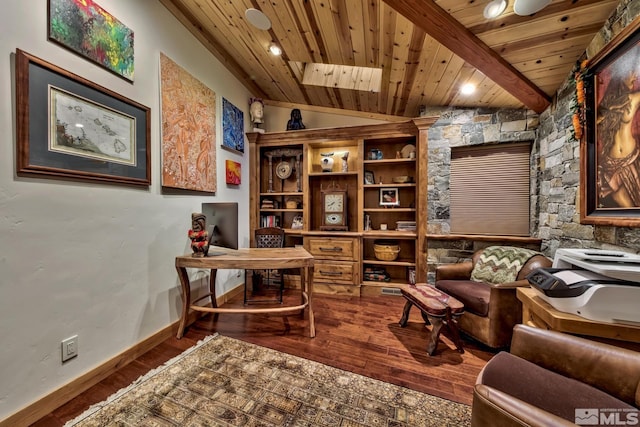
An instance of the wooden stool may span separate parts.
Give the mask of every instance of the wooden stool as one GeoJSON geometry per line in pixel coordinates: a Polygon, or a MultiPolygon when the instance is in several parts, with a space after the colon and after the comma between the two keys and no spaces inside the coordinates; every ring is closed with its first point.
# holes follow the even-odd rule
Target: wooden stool
{"type": "Polygon", "coordinates": [[[422,283],[414,285],[406,285],[401,288],[401,292],[403,296],[407,301],[404,307],[402,317],[399,324],[402,328],[406,326],[411,308],[414,305],[420,309],[422,316],[426,323],[432,325],[431,335],[427,347],[427,354],[432,355],[435,353],[442,327],[447,326],[458,351],[462,353],[464,352],[457,325],[457,320],[464,312],[464,305],[459,301],[453,297],[427,284],[422,283]]]}

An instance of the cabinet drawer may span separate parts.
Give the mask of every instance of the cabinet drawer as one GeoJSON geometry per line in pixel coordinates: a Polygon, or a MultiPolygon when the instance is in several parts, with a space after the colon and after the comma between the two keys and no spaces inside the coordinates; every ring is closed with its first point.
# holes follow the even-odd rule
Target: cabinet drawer
{"type": "Polygon", "coordinates": [[[314,274],[313,278],[314,282],[323,283],[339,283],[352,284],[357,276],[356,268],[358,264],[353,262],[327,261],[316,260],[314,266],[314,274]]]}
{"type": "Polygon", "coordinates": [[[320,259],[354,260],[358,259],[359,255],[357,253],[358,249],[357,240],[348,238],[309,238],[308,243],[309,251],[315,258],[320,259]]]}

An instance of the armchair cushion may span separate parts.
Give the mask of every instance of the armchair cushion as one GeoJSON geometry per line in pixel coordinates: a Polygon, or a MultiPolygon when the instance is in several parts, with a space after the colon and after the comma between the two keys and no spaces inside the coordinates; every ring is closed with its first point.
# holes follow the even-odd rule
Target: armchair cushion
{"type": "Polygon", "coordinates": [[[505,352],[499,352],[484,368],[478,380],[482,384],[490,387],[545,411],[571,421],[575,420],[575,408],[602,408],[635,410],[634,407],[598,389],[580,381],[563,376],[512,354],[505,352]]]}
{"type": "Polygon", "coordinates": [[[490,246],[483,250],[473,268],[470,279],[477,282],[500,283],[508,283],[516,280],[521,269],[527,262],[531,258],[539,253],[535,251],[523,248],[507,246],[490,246]]]}
{"type": "Polygon", "coordinates": [[[441,280],[437,282],[437,288],[450,295],[455,295],[455,298],[464,304],[466,311],[485,317],[488,315],[491,287],[485,283],[466,280],[441,280]]]}

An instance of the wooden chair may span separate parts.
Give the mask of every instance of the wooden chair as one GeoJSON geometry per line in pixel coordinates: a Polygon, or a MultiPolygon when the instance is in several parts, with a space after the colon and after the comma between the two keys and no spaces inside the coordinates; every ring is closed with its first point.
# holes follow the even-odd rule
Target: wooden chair
{"type": "MultiPolygon", "coordinates": [[[[283,298],[284,284],[283,274],[281,270],[245,270],[244,304],[255,302],[277,302],[282,303],[283,298]],[[249,271],[252,271],[251,277],[252,295],[260,294],[263,290],[277,286],[278,291],[278,295],[277,299],[263,299],[265,298],[251,299],[247,299],[247,279],[249,271]]],[[[273,227],[257,228],[254,233],[255,248],[280,248],[284,247],[285,234],[283,228],[273,227]]]]}

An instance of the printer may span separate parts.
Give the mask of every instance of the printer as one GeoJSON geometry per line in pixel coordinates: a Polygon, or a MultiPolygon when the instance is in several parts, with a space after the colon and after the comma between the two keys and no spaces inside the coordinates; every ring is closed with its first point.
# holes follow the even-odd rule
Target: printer
{"type": "Polygon", "coordinates": [[[587,319],[601,322],[640,325],[640,256],[618,251],[590,249],[571,249],[561,248],[556,250],[552,267],[536,269],[526,277],[532,287],[538,292],[539,296],[559,311],[575,314],[587,319]]]}

